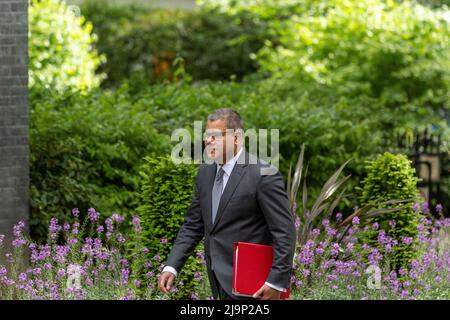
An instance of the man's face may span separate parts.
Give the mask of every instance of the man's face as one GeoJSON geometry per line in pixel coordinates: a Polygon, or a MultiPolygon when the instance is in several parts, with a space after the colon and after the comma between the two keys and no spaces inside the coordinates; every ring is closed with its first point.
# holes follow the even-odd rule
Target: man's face
{"type": "Polygon", "coordinates": [[[219,164],[224,164],[234,156],[235,136],[232,129],[228,129],[228,134],[227,131],[226,124],[224,120],[218,120],[214,121],[208,121],[207,123],[205,137],[205,145],[207,153],[208,158],[213,160],[219,164]]]}

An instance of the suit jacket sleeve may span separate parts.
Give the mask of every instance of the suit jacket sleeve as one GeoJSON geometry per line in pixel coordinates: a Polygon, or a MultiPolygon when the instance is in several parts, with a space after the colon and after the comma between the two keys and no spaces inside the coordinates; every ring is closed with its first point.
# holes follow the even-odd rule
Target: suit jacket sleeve
{"type": "Polygon", "coordinates": [[[273,240],[273,248],[274,258],[271,270],[266,281],[279,287],[288,288],[290,279],[295,248],[296,234],[293,216],[290,210],[289,201],[285,189],[283,180],[279,172],[273,175],[263,175],[258,185],[257,192],[258,202],[268,224],[273,240]]]}
{"type": "Polygon", "coordinates": [[[197,174],[192,202],[185,215],[185,220],[177,236],[170,254],[165,264],[174,268],[179,272],[180,272],[188,257],[192,255],[195,248],[204,235],[204,224],[201,211],[200,202],[199,185],[198,180],[199,182],[200,169],[197,174]]]}

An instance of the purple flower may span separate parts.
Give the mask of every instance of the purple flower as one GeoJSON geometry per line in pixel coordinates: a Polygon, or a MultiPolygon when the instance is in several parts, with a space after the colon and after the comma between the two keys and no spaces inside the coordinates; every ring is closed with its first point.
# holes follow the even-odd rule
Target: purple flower
{"type": "Polygon", "coordinates": [[[154,260],[158,261],[162,260],[161,259],[160,255],[155,255],[154,258],[154,260]]]}
{"type": "Polygon", "coordinates": [[[140,288],[141,286],[141,281],[137,280],[136,279],[134,283],[136,287],[136,288],[140,288]]]}
{"type": "Polygon", "coordinates": [[[93,221],[98,221],[100,214],[93,208],[89,208],[88,211],[88,217],[91,221],[95,222],[93,221]]]}
{"type": "Polygon", "coordinates": [[[19,247],[26,244],[26,240],[22,239],[14,239],[12,242],[13,247],[19,247]]]}
{"type": "Polygon", "coordinates": [[[203,278],[202,273],[200,272],[195,272],[194,277],[195,279],[200,280],[203,278]]]}
{"type": "Polygon", "coordinates": [[[56,218],[52,218],[50,222],[49,228],[48,229],[51,234],[51,238],[54,239],[57,237],[57,233],[61,230],[61,226],[58,225],[58,220],[56,218]]]}
{"type": "Polygon", "coordinates": [[[410,237],[402,237],[401,239],[402,243],[406,245],[410,245],[413,241],[414,240],[410,237]]]}
{"type": "Polygon", "coordinates": [[[318,255],[322,255],[324,253],[324,249],[320,247],[319,247],[315,249],[315,253],[318,255]]]}
{"type": "Polygon", "coordinates": [[[130,273],[129,269],[125,268],[123,270],[122,268],[121,275],[122,284],[125,285],[128,283],[129,272],[130,273]]]}
{"type": "Polygon", "coordinates": [[[372,224],[372,229],[374,230],[378,230],[379,226],[380,225],[376,222],[372,224]]]}
{"type": "Polygon", "coordinates": [[[118,223],[122,223],[124,220],[124,218],[116,213],[113,213],[113,215],[111,217],[112,220],[117,222],[118,223]]]}
{"type": "Polygon", "coordinates": [[[102,233],[104,232],[104,227],[101,225],[97,227],[97,233],[101,234],[102,233]]]}
{"type": "Polygon", "coordinates": [[[416,260],[412,260],[411,263],[411,267],[415,269],[418,269],[420,267],[420,263],[416,260]]]}
{"type": "Polygon", "coordinates": [[[395,220],[391,220],[389,221],[389,225],[391,228],[395,228],[396,224],[396,221],[395,220]]]}
{"type": "Polygon", "coordinates": [[[14,237],[19,238],[23,237],[22,236],[23,230],[25,226],[25,223],[23,221],[19,221],[18,223],[14,225],[13,229],[13,233],[14,237]]]}
{"type": "Polygon", "coordinates": [[[320,235],[320,229],[316,228],[314,229],[313,229],[311,233],[313,237],[316,237],[320,235]]]}
{"type": "Polygon", "coordinates": [[[149,249],[146,247],[145,246],[142,250],[144,254],[145,254],[149,253],[149,249]]]}
{"type": "Polygon", "coordinates": [[[62,278],[63,276],[64,278],[66,271],[65,273],[65,269],[61,269],[63,268],[59,269],[57,273],[58,277],[62,278]]]}
{"type": "Polygon", "coordinates": [[[121,263],[123,267],[128,267],[129,265],[128,260],[126,259],[122,259],[118,262],[120,262],[120,265],[121,263]]]}
{"type": "Polygon", "coordinates": [[[340,248],[338,243],[332,243],[331,247],[331,251],[330,252],[332,257],[336,257],[339,253],[339,250],[340,248]]]}
{"type": "Polygon", "coordinates": [[[334,229],[330,227],[326,227],[326,230],[327,236],[332,237],[334,237],[337,233],[336,229],[334,229]]]}
{"type": "Polygon", "coordinates": [[[419,203],[415,202],[412,207],[413,210],[417,212],[418,211],[420,210],[420,206],[419,203]]]}
{"type": "Polygon", "coordinates": [[[163,237],[160,241],[160,243],[166,245],[168,242],[168,240],[164,238],[163,237]]]}
{"type": "Polygon", "coordinates": [[[336,219],[337,221],[341,221],[343,217],[343,214],[341,212],[337,212],[339,213],[336,213],[336,219]]]}
{"type": "Polygon", "coordinates": [[[40,275],[42,270],[41,268],[36,268],[32,270],[32,274],[35,275],[40,275]]]}
{"type": "Polygon", "coordinates": [[[295,229],[298,230],[301,224],[300,218],[296,215],[295,216],[295,222],[294,220],[295,229]]]}
{"type": "Polygon", "coordinates": [[[358,216],[354,216],[356,217],[353,217],[352,222],[353,225],[359,225],[360,221],[359,217],[358,216]]]}
{"type": "Polygon", "coordinates": [[[443,208],[442,204],[437,204],[435,208],[435,209],[437,213],[441,213],[443,209],[443,208]]]}
{"type": "Polygon", "coordinates": [[[136,233],[140,234],[142,231],[142,229],[140,223],[139,217],[135,216],[132,220],[132,224],[134,225],[134,229],[136,233]]]}
{"type": "Polygon", "coordinates": [[[352,251],[354,247],[354,244],[352,243],[347,243],[346,247],[348,251],[352,251]]]}
{"type": "Polygon", "coordinates": [[[423,202],[422,205],[422,209],[424,213],[429,213],[429,207],[427,202],[423,202]]]}
{"type": "Polygon", "coordinates": [[[154,273],[150,271],[151,272],[146,273],[147,278],[149,278],[153,277],[154,273]]]}
{"type": "Polygon", "coordinates": [[[302,264],[305,265],[309,265],[313,262],[314,256],[314,250],[313,252],[314,243],[312,240],[308,240],[301,248],[301,249],[297,257],[297,261],[302,264]]]}
{"type": "Polygon", "coordinates": [[[389,238],[386,234],[384,230],[380,230],[378,234],[377,239],[378,244],[382,245],[387,243],[389,242],[389,238]]]}
{"type": "Polygon", "coordinates": [[[409,297],[409,293],[408,290],[403,290],[401,293],[401,298],[403,299],[409,297]]]}
{"type": "Polygon", "coordinates": [[[112,233],[114,229],[113,225],[113,221],[112,218],[108,218],[105,220],[106,228],[107,226],[107,231],[110,233],[112,233]]]}
{"type": "Polygon", "coordinates": [[[198,294],[194,293],[191,294],[191,299],[195,300],[198,299],[198,294]]]}
{"type": "Polygon", "coordinates": [[[78,234],[79,229],[78,231],[78,229],[80,226],[81,225],[77,222],[73,224],[72,229],[72,234],[76,234],[74,235],[78,234]]]}
{"type": "Polygon", "coordinates": [[[73,210],[72,208],[72,214],[73,216],[78,218],[79,216],[80,210],[79,212],[78,208],[74,208],[73,210]]]}
{"type": "Polygon", "coordinates": [[[378,265],[378,263],[382,258],[383,257],[376,248],[372,248],[371,251],[371,252],[368,257],[369,263],[371,265],[378,265]]]}
{"type": "Polygon", "coordinates": [[[23,282],[27,281],[27,274],[22,272],[23,273],[20,273],[19,277],[19,281],[23,282]]]}

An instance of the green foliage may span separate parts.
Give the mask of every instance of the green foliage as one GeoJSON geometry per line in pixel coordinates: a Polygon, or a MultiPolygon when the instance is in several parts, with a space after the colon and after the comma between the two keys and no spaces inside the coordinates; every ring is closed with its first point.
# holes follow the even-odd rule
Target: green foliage
{"type": "Polygon", "coordinates": [[[448,91],[450,78],[450,33],[448,23],[448,10],[436,11],[408,1],[400,3],[379,0],[351,1],[335,0],[327,2],[328,6],[321,14],[309,13],[294,16],[278,28],[281,45],[277,46],[270,44],[259,53],[259,61],[263,69],[282,77],[293,73],[298,81],[312,81],[328,85],[334,89],[336,94],[345,96],[366,95],[377,98],[392,109],[401,106],[407,110],[414,107],[419,115],[429,115],[429,109],[442,112],[450,108],[448,91]]]}
{"type": "MultiPolygon", "coordinates": [[[[130,96],[146,107],[155,119],[154,128],[163,135],[170,135],[175,128],[183,128],[192,129],[195,120],[205,120],[207,115],[215,109],[225,106],[234,107],[243,115],[245,129],[258,128],[279,129],[280,145],[280,164],[282,172],[287,175],[289,162],[297,157],[298,143],[305,143],[309,151],[305,159],[314,174],[308,177],[311,199],[316,198],[320,190],[319,188],[340,165],[349,159],[353,159],[346,170],[356,179],[351,181],[351,185],[357,184],[357,179],[364,171],[364,160],[368,160],[374,152],[382,152],[380,124],[382,117],[388,117],[384,112],[380,112],[375,99],[363,97],[351,98],[343,98],[335,96],[332,91],[324,86],[305,86],[301,88],[289,86],[283,81],[274,81],[270,79],[262,81],[215,83],[198,83],[194,85],[183,82],[172,84],[147,86],[145,82],[131,81],[127,86],[130,96]]],[[[353,206],[349,200],[345,200],[346,205],[353,206]]],[[[401,123],[402,117],[397,122],[401,123]]]]}
{"type": "MultiPolygon", "coordinates": [[[[149,256],[159,255],[162,261],[166,260],[176,237],[184,221],[184,216],[190,204],[192,198],[196,173],[196,169],[195,165],[178,165],[174,164],[169,156],[160,157],[146,157],[141,173],[141,185],[142,185],[140,197],[141,203],[138,212],[143,230],[142,235],[142,242],[150,251],[149,256]],[[161,239],[167,239],[167,244],[161,243],[161,239]]],[[[176,283],[183,282],[183,286],[177,285],[178,292],[174,295],[177,298],[189,299],[199,281],[194,278],[195,273],[201,271],[202,267],[201,263],[195,256],[191,256],[187,261],[183,269],[177,278],[176,283]]],[[[199,244],[197,250],[202,250],[202,244],[199,244]]]]}
{"type": "Polygon", "coordinates": [[[86,21],[83,16],[77,16],[62,0],[31,0],[28,13],[29,19],[29,84],[31,88],[39,86],[61,92],[68,89],[83,91],[99,86],[104,75],[94,74],[100,64],[104,61],[104,57],[98,54],[93,47],[96,41],[96,37],[92,32],[92,24],[86,21]]]}
{"type": "Polygon", "coordinates": [[[179,34],[176,23],[186,14],[180,11],[166,11],[146,8],[138,5],[122,6],[111,4],[104,0],[99,1],[85,1],[81,7],[81,11],[94,26],[94,31],[99,37],[97,44],[98,51],[107,56],[107,61],[100,69],[108,75],[104,83],[105,86],[117,86],[124,80],[136,73],[142,73],[148,81],[153,82],[157,80],[170,78],[171,73],[170,66],[180,45],[179,34]]]}
{"type": "Polygon", "coordinates": [[[263,45],[265,39],[271,38],[266,29],[267,22],[256,19],[251,14],[243,13],[236,17],[213,8],[191,12],[159,10],[136,6],[118,6],[109,4],[105,1],[86,1],[82,7],[83,14],[93,23],[95,32],[100,37],[97,46],[99,51],[107,56],[108,60],[102,69],[109,76],[104,85],[116,85],[134,73],[143,73],[148,82],[155,82],[167,79],[172,80],[173,73],[172,63],[176,57],[182,57],[186,63],[186,70],[196,79],[228,79],[232,76],[240,78],[249,73],[256,71],[257,62],[249,56],[256,53],[263,45]]]}
{"type": "MultiPolygon", "coordinates": [[[[362,182],[362,187],[357,189],[361,192],[359,198],[363,205],[376,200],[387,201],[395,199],[399,200],[414,199],[418,199],[418,194],[417,185],[418,179],[415,175],[415,171],[411,166],[411,161],[405,156],[400,154],[396,155],[387,152],[382,155],[379,155],[376,160],[368,163],[367,170],[367,176],[362,182]]],[[[419,219],[422,216],[412,208],[412,203],[402,205],[403,209],[395,212],[387,213],[373,219],[373,222],[377,222],[381,229],[385,230],[386,234],[396,240],[399,245],[394,250],[390,256],[391,262],[396,268],[409,266],[409,262],[417,255],[412,246],[402,243],[402,237],[409,237],[417,241],[419,219]],[[389,225],[394,221],[396,225],[389,225]]],[[[389,208],[399,207],[399,204],[389,204],[384,207],[389,208]]],[[[369,238],[372,233],[376,233],[376,231],[368,231],[369,238]]],[[[372,243],[377,243],[377,240],[372,238],[372,243]]]]}
{"type": "Polygon", "coordinates": [[[135,103],[125,90],[119,90],[114,93],[93,92],[82,96],[78,94],[54,95],[53,91],[37,91],[32,91],[30,98],[30,144],[31,212],[30,229],[35,239],[44,239],[46,232],[46,225],[52,216],[62,219],[70,214],[72,208],[77,207],[84,211],[90,207],[96,207],[103,213],[123,210],[129,212],[136,208],[137,200],[134,194],[137,189],[138,170],[144,156],[154,152],[158,153],[168,149],[167,137],[159,135],[153,127],[154,119],[143,104],[135,103]]]}

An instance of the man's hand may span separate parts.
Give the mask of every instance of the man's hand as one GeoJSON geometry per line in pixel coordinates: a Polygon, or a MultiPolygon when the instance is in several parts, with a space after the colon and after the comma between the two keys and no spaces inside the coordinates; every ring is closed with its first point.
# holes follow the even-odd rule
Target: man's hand
{"type": "Polygon", "coordinates": [[[264,284],[253,296],[253,298],[255,298],[263,300],[279,300],[281,297],[281,291],[276,290],[264,284]]]}
{"type": "Polygon", "coordinates": [[[175,278],[175,276],[173,273],[169,272],[165,271],[167,272],[163,272],[160,276],[158,284],[161,291],[165,293],[169,293],[169,289],[170,290],[172,285],[175,278]]]}

